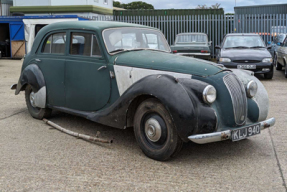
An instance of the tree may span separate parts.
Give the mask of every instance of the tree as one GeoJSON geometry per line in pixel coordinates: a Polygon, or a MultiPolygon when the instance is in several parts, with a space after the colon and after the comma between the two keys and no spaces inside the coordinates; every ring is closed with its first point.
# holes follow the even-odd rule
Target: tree
{"type": "Polygon", "coordinates": [[[127,4],[121,3],[117,1],[114,1],[113,4],[114,7],[117,7],[127,9],[154,9],[154,6],[145,2],[139,1],[132,2],[127,4]]]}
{"type": "Polygon", "coordinates": [[[199,5],[195,8],[198,9],[220,9],[220,5],[222,4],[217,3],[213,5],[210,6],[212,7],[207,7],[207,5],[203,4],[205,5],[199,5]]]}

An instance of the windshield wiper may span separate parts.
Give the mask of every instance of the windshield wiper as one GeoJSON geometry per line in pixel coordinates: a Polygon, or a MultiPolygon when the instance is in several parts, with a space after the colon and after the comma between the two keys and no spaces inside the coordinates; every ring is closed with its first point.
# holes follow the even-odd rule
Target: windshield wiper
{"type": "Polygon", "coordinates": [[[253,47],[249,47],[252,48],[266,48],[263,46],[251,46],[253,47]]]}
{"type": "Polygon", "coordinates": [[[132,51],[136,51],[145,50],[145,48],[137,48],[135,49],[117,49],[110,52],[109,53],[123,52],[132,51]]]}

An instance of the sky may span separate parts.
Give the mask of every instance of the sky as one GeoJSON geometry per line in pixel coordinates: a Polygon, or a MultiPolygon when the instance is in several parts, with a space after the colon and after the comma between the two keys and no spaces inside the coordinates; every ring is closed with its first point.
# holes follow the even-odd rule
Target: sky
{"type": "MultiPolygon", "coordinates": [[[[156,9],[172,9],[170,8],[179,9],[192,9],[197,7],[197,5],[202,5],[207,4],[205,5],[210,6],[217,3],[221,4],[221,7],[224,8],[225,13],[234,13],[235,0],[199,0],[201,1],[195,0],[116,0],[124,3],[128,3],[134,1],[143,1],[152,4],[155,8],[156,9]]],[[[257,5],[272,4],[276,4],[287,3],[287,1],[285,0],[278,0],[274,1],[270,0],[236,0],[236,6],[244,6],[257,5]]]]}

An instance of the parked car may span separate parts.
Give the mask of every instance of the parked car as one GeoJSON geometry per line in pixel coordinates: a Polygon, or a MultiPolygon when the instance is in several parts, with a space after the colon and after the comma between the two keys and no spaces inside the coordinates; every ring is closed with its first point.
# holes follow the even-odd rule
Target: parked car
{"type": "Polygon", "coordinates": [[[275,60],[277,49],[281,46],[282,46],[284,40],[286,36],[286,34],[277,34],[279,35],[275,36],[272,42],[270,41],[269,40],[268,45],[272,46],[271,47],[269,51],[274,59],[275,60]]]}
{"type": "Polygon", "coordinates": [[[208,38],[206,34],[204,33],[181,33],[176,36],[175,42],[173,46],[171,46],[171,49],[174,54],[186,56],[199,58],[203,59],[210,60],[211,58],[210,50],[211,42],[212,41],[208,42],[208,38]]]}
{"type": "Polygon", "coordinates": [[[35,39],[31,52],[26,55],[18,83],[12,86],[16,95],[21,91],[25,91],[26,102],[28,110],[32,117],[39,119],[50,116],[51,110],[56,110],[80,116],[101,124],[122,129],[133,127],[136,139],[141,149],[148,157],[158,160],[165,160],[176,155],[181,149],[183,142],[193,141],[200,144],[226,140],[237,141],[260,133],[260,131],[275,124],[275,118],[267,119],[269,102],[267,93],[261,82],[247,71],[226,69],[211,62],[171,54],[170,48],[164,36],[160,30],[145,26],[116,22],[73,21],[57,23],[46,26],[40,31],[35,39]],[[84,38],[84,41],[73,40],[84,38]]]}
{"type": "Polygon", "coordinates": [[[285,76],[287,79],[287,69],[286,65],[287,61],[287,36],[286,36],[283,42],[281,47],[278,48],[276,53],[275,54],[274,62],[275,64],[276,70],[282,70],[282,67],[285,67],[285,76]]]}
{"type": "Polygon", "coordinates": [[[273,79],[273,60],[270,52],[266,50],[272,47],[267,47],[260,36],[256,34],[241,34],[235,33],[233,34],[227,34],[224,39],[221,46],[216,46],[216,49],[218,49],[217,58],[218,63],[224,65],[225,67],[232,68],[244,69],[252,71],[257,74],[263,74],[266,79],[273,79]]]}

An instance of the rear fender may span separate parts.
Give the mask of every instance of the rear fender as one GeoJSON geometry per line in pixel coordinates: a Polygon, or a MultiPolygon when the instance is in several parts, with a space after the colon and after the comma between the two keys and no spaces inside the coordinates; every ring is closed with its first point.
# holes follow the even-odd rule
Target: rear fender
{"type": "Polygon", "coordinates": [[[35,104],[37,107],[44,108],[46,107],[46,87],[44,78],[43,74],[37,65],[33,64],[29,65],[22,71],[22,72],[20,77],[16,88],[15,95],[18,95],[20,91],[23,91],[27,85],[30,85],[31,86],[33,91],[35,94],[35,104]]]}

